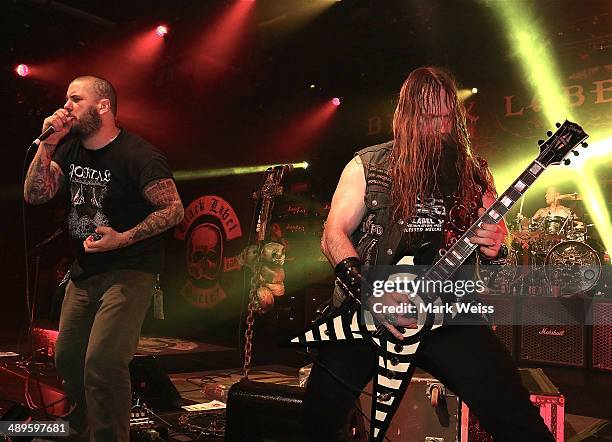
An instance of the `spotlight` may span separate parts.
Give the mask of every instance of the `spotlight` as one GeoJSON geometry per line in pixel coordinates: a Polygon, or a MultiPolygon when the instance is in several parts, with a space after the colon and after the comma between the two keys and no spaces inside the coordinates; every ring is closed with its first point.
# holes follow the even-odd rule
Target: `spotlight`
{"type": "Polygon", "coordinates": [[[340,99],[336,97],[331,100],[331,101],[334,106],[339,106],[341,103],[340,99]]]}
{"type": "Polygon", "coordinates": [[[20,64],[15,68],[15,72],[20,76],[24,77],[28,75],[30,70],[26,64],[20,64]]]}
{"type": "Polygon", "coordinates": [[[471,89],[472,94],[473,93],[474,94],[478,93],[478,88],[474,87],[471,89]]]}
{"type": "Polygon", "coordinates": [[[165,36],[168,32],[168,27],[165,25],[159,25],[156,29],[156,34],[160,37],[161,37],[165,36]]]}

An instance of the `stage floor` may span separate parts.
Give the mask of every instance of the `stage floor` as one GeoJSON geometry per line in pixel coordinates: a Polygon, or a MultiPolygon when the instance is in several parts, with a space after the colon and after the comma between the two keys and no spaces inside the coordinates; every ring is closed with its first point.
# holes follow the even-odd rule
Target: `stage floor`
{"type": "MultiPolygon", "coordinates": [[[[177,389],[186,404],[205,403],[215,399],[224,401],[229,387],[241,379],[240,353],[233,348],[167,337],[143,337],[138,348],[138,355],[153,355],[177,389]]],[[[562,367],[542,366],[543,370],[566,398],[565,440],[571,442],[612,440],[612,379],[612,372],[596,372],[562,367]]],[[[23,356],[0,356],[0,416],[16,402],[24,404],[28,403],[40,406],[42,394],[46,405],[61,398],[62,392],[61,382],[50,361],[25,365],[23,356]]],[[[249,378],[254,381],[297,386],[300,367],[293,363],[303,357],[302,353],[296,358],[286,358],[286,364],[258,364],[251,369],[249,378]]],[[[206,413],[200,413],[190,422],[194,425],[223,427],[224,409],[206,413]]],[[[175,426],[181,416],[191,415],[184,411],[158,413],[159,417],[175,426]]],[[[170,441],[192,441],[175,427],[170,441]]],[[[59,414],[67,408],[60,403],[51,409],[52,414],[59,414]]],[[[17,350],[16,345],[0,345],[0,352],[17,350]]],[[[202,435],[199,441],[220,441],[220,437],[202,435]]],[[[409,440],[390,437],[391,441],[409,440]]],[[[27,342],[21,349],[28,348],[27,342]]]]}

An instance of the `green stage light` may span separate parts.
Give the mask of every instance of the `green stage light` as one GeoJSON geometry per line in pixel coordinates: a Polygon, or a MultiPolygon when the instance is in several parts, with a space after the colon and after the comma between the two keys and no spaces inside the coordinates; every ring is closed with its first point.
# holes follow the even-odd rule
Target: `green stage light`
{"type": "Polygon", "coordinates": [[[549,44],[532,10],[533,3],[513,0],[496,0],[490,3],[502,22],[515,55],[519,60],[524,75],[533,90],[535,101],[532,105],[532,111],[542,111],[549,126],[553,126],[555,122],[567,119],[573,120],[564,92],[563,86],[559,82],[559,70],[555,59],[549,50],[549,44]]]}
{"type": "MultiPolygon", "coordinates": [[[[175,171],[174,176],[176,181],[183,181],[194,180],[226,176],[258,173],[266,171],[269,168],[277,166],[278,165],[273,164],[271,165],[245,166],[239,167],[232,167],[212,169],[186,170],[175,171]]],[[[296,169],[305,169],[309,167],[309,163],[304,161],[290,164],[296,169]]]]}
{"type": "MultiPolygon", "coordinates": [[[[496,0],[489,3],[502,22],[515,55],[518,59],[524,75],[534,93],[534,101],[531,105],[531,110],[542,113],[549,127],[566,119],[576,121],[564,92],[563,86],[559,81],[561,77],[555,58],[549,50],[549,43],[533,12],[532,7],[535,3],[511,0],[496,0]]],[[[570,179],[584,198],[585,206],[598,230],[607,250],[612,250],[612,226],[606,200],[594,175],[594,168],[599,161],[612,156],[612,150],[610,146],[610,133],[605,133],[599,143],[592,133],[589,149],[580,149],[581,155],[576,158],[572,157],[573,165],[569,168],[549,168],[539,181],[538,185],[560,184],[570,179]]],[[[501,188],[505,188],[523,169],[530,162],[530,158],[514,160],[511,167],[502,167],[497,178],[501,188]]],[[[587,134],[590,128],[585,127],[587,134]]]]}

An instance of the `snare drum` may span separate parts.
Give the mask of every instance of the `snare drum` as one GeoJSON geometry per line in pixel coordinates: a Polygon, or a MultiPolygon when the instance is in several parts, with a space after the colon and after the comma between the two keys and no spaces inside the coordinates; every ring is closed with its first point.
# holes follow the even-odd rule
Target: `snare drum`
{"type": "Polygon", "coordinates": [[[558,216],[549,216],[544,219],[543,228],[545,234],[555,235],[559,235],[567,219],[566,217],[558,216]]]}

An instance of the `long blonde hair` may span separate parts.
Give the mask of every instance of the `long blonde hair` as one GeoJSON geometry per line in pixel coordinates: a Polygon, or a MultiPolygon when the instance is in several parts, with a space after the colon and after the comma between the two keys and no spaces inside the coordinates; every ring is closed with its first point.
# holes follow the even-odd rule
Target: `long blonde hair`
{"type": "Polygon", "coordinates": [[[394,147],[390,157],[390,172],[393,185],[391,193],[394,206],[393,218],[407,220],[414,215],[417,198],[424,201],[437,185],[436,179],[442,152],[441,118],[431,118],[440,113],[442,91],[445,92],[447,106],[450,112],[451,126],[450,136],[457,147],[457,157],[456,166],[458,181],[458,192],[462,200],[472,201],[478,192],[476,178],[482,183],[486,183],[487,190],[495,192],[492,178],[486,166],[481,167],[477,158],[473,155],[466,125],[466,109],[458,98],[456,85],[450,74],[441,68],[429,66],[416,69],[409,74],[401,89],[398,103],[393,120],[394,147]]]}

